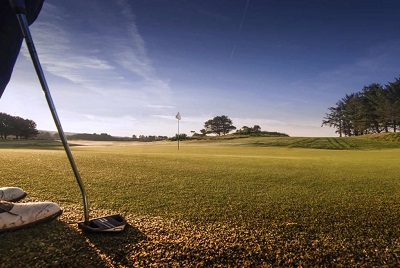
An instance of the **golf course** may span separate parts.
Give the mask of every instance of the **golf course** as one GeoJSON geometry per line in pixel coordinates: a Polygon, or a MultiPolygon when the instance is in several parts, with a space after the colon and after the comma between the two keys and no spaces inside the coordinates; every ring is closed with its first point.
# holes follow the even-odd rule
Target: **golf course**
{"type": "Polygon", "coordinates": [[[396,267],[400,265],[400,134],[392,133],[387,135],[366,135],[362,137],[332,138],[269,137],[252,137],[181,141],[179,151],[176,142],[96,142],[72,141],[70,146],[88,195],[89,212],[91,218],[118,213],[126,218],[128,225],[121,234],[87,234],[78,229],[77,223],[83,219],[82,197],[62,146],[58,141],[12,141],[0,140],[1,186],[14,186],[23,188],[29,195],[21,202],[50,201],[58,203],[64,212],[57,220],[30,228],[0,234],[0,267],[230,267],[396,267]]]}

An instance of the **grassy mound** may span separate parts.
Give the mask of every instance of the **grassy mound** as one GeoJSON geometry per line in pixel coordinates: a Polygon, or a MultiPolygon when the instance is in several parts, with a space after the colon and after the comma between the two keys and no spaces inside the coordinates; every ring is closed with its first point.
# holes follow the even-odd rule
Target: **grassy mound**
{"type": "Polygon", "coordinates": [[[366,135],[364,136],[365,138],[379,141],[383,141],[398,142],[400,143],[400,132],[396,132],[394,133],[384,133],[378,134],[366,135]]]}
{"type": "Polygon", "coordinates": [[[267,147],[280,147],[293,148],[316,149],[343,150],[370,150],[387,149],[400,148],[400,136],[395,133],[390,133],[386,135],[370,135],[355,137],[341,137],[343,138],[335,137],[261,137],[239,136],[217,137],[213,137],[212,139],[186,142],[193,145],[195,143],[202,144],[218,143],[222,145],[234,146],[267,147]]]}
{"type": "Polygon", "coordinates": [[[301,138],[293,137],[291,138],[282,138],[274,140],[268,141],[267,140],[263,141],[255,142],[254,145],[271,146],[281,146],[293,148],[321,149],[340,150],[349,150],[353,149],[360,150],[374,150],[381,149],[400,148],[400,142],[393,143],[391,142],[386,142],[385,140],[367,139],[363,137],[353,137],[337,138],[331,137],[325,138],[301,138]]]}

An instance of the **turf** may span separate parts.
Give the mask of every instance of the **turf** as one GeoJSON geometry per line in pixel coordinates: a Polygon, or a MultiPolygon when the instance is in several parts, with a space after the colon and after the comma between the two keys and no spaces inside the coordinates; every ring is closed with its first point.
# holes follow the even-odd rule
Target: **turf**
{"type": "Polygon", "coordinates": [[[295,148],[318,149],[341,150],[376,150],[385,149],[400,148],[400,133],[384,133],[386,134],[368,135],[356,137],[337,138],[333,137],[321,137],[317,138],[311,137],[272,137],[266,138],[262,137],[254,138],[252,137],[239,139],[221,140],[219,141],[223,144],[242,146],[249,147],[247,146],[260,147],[280,147],[295,148]]]}
{"type": "Polygon", "coordinates": [[[397,143],[390,140],[390,145],[378,146],[386,141],[366,139],[341,139],[342,144],[355,145],[339,150],[315,149],[311,144],[328,144],[318,139],[306,138],[253,138],[247,139],[218,141],[182,142],[179,152],[175,144],[166,142],[153,144],[129,146],[125,143],[120,146],[87,146],[73,147],[73,153],[87,189],[92,217],[118,212],[124,214],[130,225],[122,235],[89,235],[80,233],[75,224],[82,218],[81,197],[64,152],[58,147],[0,149],[2,184],[23,187],[29,194],[27,201],[48,200],[59,203],[65,211],[59,220],[33,228],[0,235],[0,258],[4,267],[82,266],[95,267],[168,266],[237,266],[245,267],[264,266],[398,266],[400,259],[400,238],[399,174],[400,150],[395,148],[397,143]],[[299,144],[310,148],[295,148],[294,144],[299,144]]]}

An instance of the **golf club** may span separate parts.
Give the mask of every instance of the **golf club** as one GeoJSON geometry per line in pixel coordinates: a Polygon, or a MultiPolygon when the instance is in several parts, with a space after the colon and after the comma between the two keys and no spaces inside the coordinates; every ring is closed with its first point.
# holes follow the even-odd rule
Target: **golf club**
{"type": "Polygon", "coordinates": [[[26,13],[24,0],[9,0],[11,6],[14,10],[17,16],[21,30],[27,46],[35,69],[47,101],[50,110],[64,148],[71,166],[82,195],[83,201],[84,217],[84,221],[77,224],[79,228],[86,232],[118,232],[123,231],[126,225],[125,219],[119,214],[112,215],[90,220],[89,215],[87,197],[85,189],[77,168],[72,154],[68,144],[66,136],[62,128],[61,123],[57,114],[55,106],[50,93],[48,85],[45,78],[43,70],[40,63],[38,55],[35,48],[26,17],[26,13]]]}

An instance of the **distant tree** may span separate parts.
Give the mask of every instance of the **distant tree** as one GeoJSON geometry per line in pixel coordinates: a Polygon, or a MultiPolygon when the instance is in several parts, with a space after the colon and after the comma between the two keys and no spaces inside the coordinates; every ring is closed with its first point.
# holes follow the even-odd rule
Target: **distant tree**
{"type": "Polygon", "coordinates": [[[40,132],[39,133],[36,137],[37,139],[44,140],[51,140],[52,138],[51,134],[48,132],[42,132],[44,131],[40,132]]]}
{"type": "Polygon", "coordinates": [[[80,133],[76,134],[68,135],[68,139],[73,140],[82,140],[101,141],[114,141],[119,139],[113,137],[110,135],[106,133],[101,133],[100,135],[96,133],[91,134],[87,133],[80,133]]]}
{"type": "Polygon", "coordinates": [[[395,133],[400,125],[400,79],[396,79],[396,81],[392,83],[389,83],[386,87],[387,93],[386,91],[385,105],[386,109],[384,111],[384,117],[390,122],[389,124],[393,129],[395,133]]]}
{"type": "Polygon", "coordinates": [[[400,122],[400,80],[396,78],[396,81],[385,86],[375,83],[365,86],[362,91],[344,95],[346,96],[336,103],[336,107],[332,107],[328,108],[329,111],[323,119],[322,125],[327,125],[336,128],[336,132],[341,136],[355,136],[373,133],[379,133],[383,131],[388,132],[390,131],[397,132],[400,122]]]}
{"type": "Polygon", "coordinates": [[[26,139],[32,138],[36,137],[39,133],[39,132],[36,128],[36,124],[33,120],[25,119],[24,120],[24,125],[21,131],[20,132],[20,137],[24,137],[26,139]]]}
{"type": "Polygon", "coordinates": [[[363,116],[362,112],[363,108],[362,106],[360,93],[351,93],[353,94],[346,95],[343,99],[346,104],[343,112],[345,117],[345,133],[349,136],[357,136],[362,135],[365,128],[365,122],[363,122],[363,116]]]}
{"type": "Polygon", "coordinates": [[[177,141],[179,139],[180,141],[188,139],[188,135],[183,133],[178,134],[180,135],[176,134],[175,135],[175,136],[170,137],[169,140],[172,141],[177,141]]]}
{"type": "Polygon", "coordinates": [[[10,135],[15,135],[17,139],[22,138],[22,137],[26,139],[35,137],[39,133],[36,128],[36,123],[31,120],[22,118],[18,116],[12,116],[4,113],[0,113],[0,137],[6,139],[10,135]]]}
{"type": "Polygon", "coordinates": [[[254,134],[256,135],[261,133],[262,131],[261,132],[261,127],[259,125],[255,125],[252,127],[244,126],[239,130],[236,131],[236,134],[242,134],[247,135],[254,134]]]}
{"type": "Polygon", "coordinates": [[[232,120],[227,117],[228,116],[223,115],[221,116],[217,116],[205,122],[204,126],[206,131],[206,133],[214,133],[218,135],[222,135],[221,134],[225,135],[236,128],[236,127],[232,125],[232,120]]]}
{"type": "Polygon", "coordinates": [[[365,134],[370,133],[379,133],[383,131],[385,123],[384,124],[384,119],[379,111],[379,109],[385,106],[384,101],[385,103],[385,90],[381,85],[377,83],[372,84],[364,87],[361,93],[360,105],[362,110],[360,115],[361,119],[364,123],[364,130],[365,134]]]}
{"type": "Polygon", "coordinates": [[[258,125],[254,125],[252,129],[253,132],[256,133],[260,132],[261,131],[261,127],[258,125]]]}
{"type": "Polygon", "coordinates": [[[14,121],[13,116],[9,115],[5,113],[0,113],[0,138],[5,139],[6,139],[8,135],[12,134],[13,129],[13,125],[14,121]]]}
{"type": "Polygon", "coordinates": [[[248,126],[244,126],[238,131],[242,134],[249,134],[250,132],[250,128],[248,126]]]}
{"type": "Polygon", "coordinates": [[[322,126],[327,125],[330,127],[334,127],[336,130],[335,132],[339,134],[340,138],[344,134],[343,127],[343,122],[344,120],[342,110],[343,103],[340,100],[339,102],[335,104],[338,106],[329,108],[327,109],[331,112],[326,114],[322,123],[322,126]]]}
{"type": "Polygon", "coordinates": [[[132,140],[134,140],[142,142],[148,142],[159,141],[166,140],[169,138],[166,136],[157,136],[153,135],[147,136],[143,135],[139,135],[139,137],[135,139],[132,140]]]}
{"type": "Polygon", "coordinates": [[[206,129],[201,129],[200,132],[203,136],[206,136],[207,132],[206,129]]]}
{"type": "Polygon", "coordinates": [[[187,138],[187,134],[182,133],[178,134],[180,135],[176,134],[175,139],[177,140],[179,137],[179,140],[186,140],[187,138]]]}

